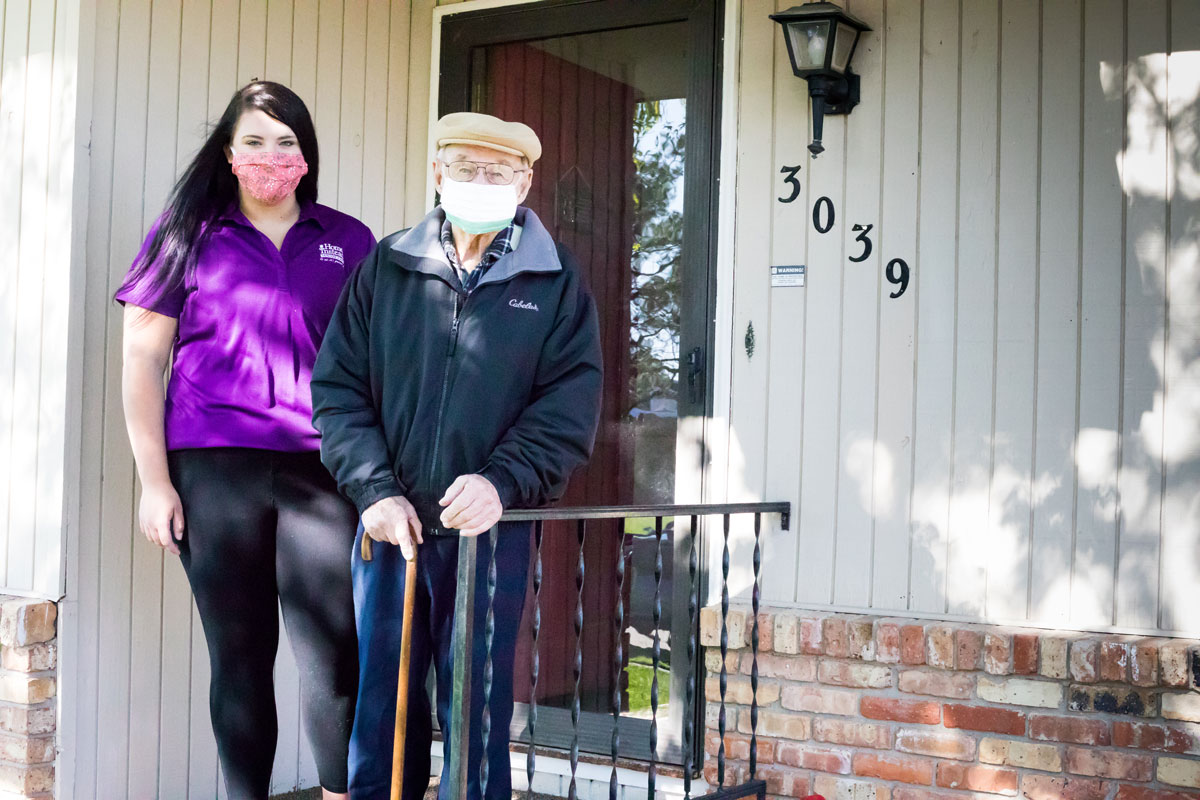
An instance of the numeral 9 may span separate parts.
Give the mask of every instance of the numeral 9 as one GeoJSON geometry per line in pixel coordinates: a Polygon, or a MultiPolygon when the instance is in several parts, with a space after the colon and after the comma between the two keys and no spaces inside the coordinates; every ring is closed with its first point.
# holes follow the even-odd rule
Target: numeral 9
{"type": "Polygon", "coordinates": [[[885,272],[886,277],[889,282],[899,287],[895,292],[890,293],[890,297],[894,299],[902,296],[908,287],[910,278],[910,269],[907,263],[901,258],[895,258],[888,263],[885,272]]]}

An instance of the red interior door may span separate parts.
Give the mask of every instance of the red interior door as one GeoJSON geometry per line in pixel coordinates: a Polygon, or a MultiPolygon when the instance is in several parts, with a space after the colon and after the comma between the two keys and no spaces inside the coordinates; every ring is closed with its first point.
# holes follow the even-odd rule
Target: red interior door
{"type": "MultiPolygon", "coordinates": [[[[591,463],[571,480],[563,505],[629,503],[634,483],[620,424],[629,409],[630,255],[632,251],[632,200],[634,88],[524,42],[492,46],[486,52],[486,113],[531,125],[543,142],[543,156],[534,166],[534,183],[525,204],[537,214],[555,239],[569,248],[595,298],[599,313],[605,373],[601,421],[591,463]]],[[[584,654],[581,693],[584,709],[606,710],[610,699],[614,641],[612,626],[595,624],[595,618],[615,617],[618,588],[613,578],[623,549],[619,523],[591,523],[584,551],[585,566],[592,579],[584,582],[583,604],[594,624],[584,624],[584,654]]],[[[574,523],[549,523],[543,539],[543,608],[565,609],[575,607],[577,543],[574,523]]],[[[574,641],[573,614],[542,614],[539,699],[568,698],[574,690],[573,650],[561,644],[574,641]]],[[[516,700],[528,703],[529,638],[523,636],[517,655],[516,700]]],[[[532,593],[527,606],[527,620],[532,607],[532,593]]]]}

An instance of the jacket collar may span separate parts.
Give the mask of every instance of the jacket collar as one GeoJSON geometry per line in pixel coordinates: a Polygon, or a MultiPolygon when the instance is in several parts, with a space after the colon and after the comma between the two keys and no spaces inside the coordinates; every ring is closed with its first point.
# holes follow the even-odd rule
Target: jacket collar
{"type": "MultiPolygon", "coordinates": [[[[524,207],[518,207],[514,220],[520,229],[515,248],[492,265],[480,280],[478,285],[504,282],[521,273],[557,273],[563,269],[553,239],[533,211],[524,207]]],[[[445,217],[441,208],[437,207],[392,245],[393,252],[410,258],[397,260],[405,268],[437,276],[454,286],[458,285],[441,243],[440,233],[445,217]]]]}

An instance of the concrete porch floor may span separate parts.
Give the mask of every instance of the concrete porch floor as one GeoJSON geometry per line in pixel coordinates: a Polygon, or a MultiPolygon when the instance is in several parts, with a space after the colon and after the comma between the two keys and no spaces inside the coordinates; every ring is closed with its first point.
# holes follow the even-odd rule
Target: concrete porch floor
{"type": "MultiPolygon", "coordinates": [[[[321,792],[319,788],[312,788],[274,796],[271,800],[321,800],[321,792]]],[[[425,796],[425,800],[436,800],[439,780],[437,777],[432,777],[430,787],[425,796]]],[[[524,800],[527,796],[526,792],[518,791],[514,791],[512,795],[513,800],[524,800]]]]}
{"type": "MultiPolygon", "coordinates": [[[[564,752],[538,747],[538,774],[535,778],[535,795],[543,797],[567,797],[570,772],[564,752]]],[[[590,754],[581,754],[577,770],[579,797],[606,800],[609,796],[612,764],[608,759],[590,754]]],[[[618,765],[619,799],[640,800],[646,796],[644,763],[623,759],[618,765]]],[[[667,765],[659,765],[657,797],[677,800],[683,796],[681,769],[667,765]]],[[[525,752],[515,746],[511,753],[514,785],[524,786],[525,752]]],[[[270,800],[320,800],[321,794],[318,787],[273,796],[270,800]]],[[[430,787],[425,796],[426,800],[435,800],[439,778],[436,774],[430,778],[430,787]]],[[[693,794],[697,796],[704,794],[708,787],[698,777],[692,784],[693,794]]],[[[441,769],[440,753],[433,754],[431,768],[439,774],[441,769]]],[[[523,790],[513,790],[512,800],[523,800],[531,795],[523,790]]]]}

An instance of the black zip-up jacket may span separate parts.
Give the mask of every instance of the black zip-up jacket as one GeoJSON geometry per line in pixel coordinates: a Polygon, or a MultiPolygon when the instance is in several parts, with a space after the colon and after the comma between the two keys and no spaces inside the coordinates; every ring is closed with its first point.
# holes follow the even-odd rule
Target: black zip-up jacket
{"type": "Polygon", "coordinates": [[[463,293],[439,240],[443,211],[436,209],[414,228],[384,238],[347,283],[324,338],[311,379],[315,426],[321,433],[321,459],[360,512],[388,496],[404,496],[415,506],[426,533],[458,534],[441,527],[439,499],[457,476],[477,472],[494,484],[504,508],[536,508],[560,497],[573,470],[590,457],[599,417],[602,371],[597,312],[578,274],[533,212],[519,207],[516,219],[521,231],[514,250],[493,263],[469,295],[463,293]]]}

